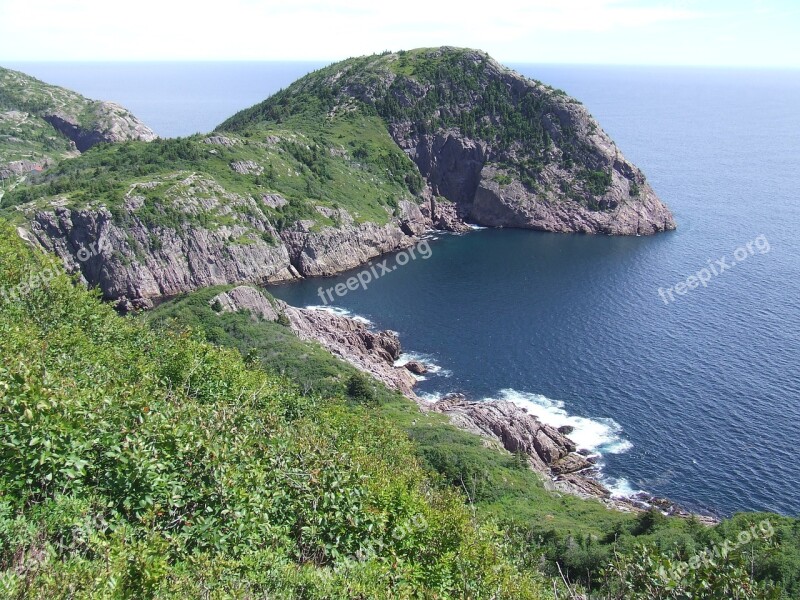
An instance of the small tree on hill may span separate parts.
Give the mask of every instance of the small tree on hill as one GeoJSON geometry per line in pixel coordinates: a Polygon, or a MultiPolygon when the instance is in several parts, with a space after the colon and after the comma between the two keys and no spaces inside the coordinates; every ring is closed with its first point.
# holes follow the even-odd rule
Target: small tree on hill
{"type": "Polygon", "coordinates": [[[366,376],[361,373],[354,373],[348,378],[347,385],[347,393],[350,398],[359,403],[368,405],[372,405],[376,404],[376,396],[373,388],[366,376]]]}

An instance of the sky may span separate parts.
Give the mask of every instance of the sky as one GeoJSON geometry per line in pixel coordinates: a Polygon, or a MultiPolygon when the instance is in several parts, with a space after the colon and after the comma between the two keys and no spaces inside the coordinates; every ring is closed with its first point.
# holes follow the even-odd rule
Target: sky
{"type": "Polygon", "coordinates": [[[384,51],[446,45],[481,48],[503,62],[771,67],[800,67],[800,0],[496,0],[445,2],[430,0],[358,0],[336,3],[313,0],[139,0],[132,2],[102,0],[0,0],[0,62],[40,61],[263,60],[332,60],[384,51]]]}

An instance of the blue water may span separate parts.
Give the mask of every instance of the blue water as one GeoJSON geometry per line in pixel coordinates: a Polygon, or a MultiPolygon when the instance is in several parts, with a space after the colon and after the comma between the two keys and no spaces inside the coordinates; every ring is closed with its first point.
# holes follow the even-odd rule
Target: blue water
{"type": "MultiPolygon", "coordinates": [[[[583,101],[628,157],[644,170],[654,188],[675,212],[678,231],[652,237],[615,238],[559,235],[514,230],[481,230],[461,236],[437,235],[430,260],[417,259],[361,290],[337,298],[336,305],[400,333],[404,348],[436,363],[442,369],[419,384],[420,393],[432,396],[458,390],[476,399],[506,397],[532,408],[552,421],[575,423],[580,444],[602,452],[606,480],[619,491],[644,489],[694,508],[728,514],[738,510],[767,510],[800,515],[800,460],[800,281],[798,193],[800,189],[800,71],[770,71],[522,65],[518,70],[565,90],[583,101]],[[730,264],[738,247],[744,260],[666,305],[658,294],[724,256],[730,264]]],[[[192,65],[23,65],[28,72],[91,96],[120,101],[164,136],[181,135],[211,128],[235,110],[256,102],[316,65],[249,63],[192,65]]],[[[317,290],[347,278],[343,277],[276,287],[275,294],[297,305],[320,304],[317,290]]]]}

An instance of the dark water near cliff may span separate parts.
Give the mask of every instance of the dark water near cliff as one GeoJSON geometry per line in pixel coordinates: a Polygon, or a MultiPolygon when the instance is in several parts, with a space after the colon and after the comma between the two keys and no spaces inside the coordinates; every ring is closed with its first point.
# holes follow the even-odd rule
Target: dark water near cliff
{"type": "MultiPolygon", "coordinates": [[[[642,488],[690,506],[723,512],[761,509],[800,514],[800,460],[800,257],[798,193],[800,186],[800,71],[761,71],[525,66],[520,71],[561,88],[583,101],[630,159],[642,167],[654,188],[675,212],[679,231],[654,237],[612,238],[556,235],[532,232],[479,230],[462,236],[442,235],[431,241],[432,258],[413,261],[370,285],[336,300],[336,305],[400,333],[405,349],[434,361],[441,369],[420,383],[420,392],[433,396],[457,389],[475,398],[506,397],[535,408],[553,422],[576,424],[579,443],[603,452],[605,477],[621,491],[642,488]],[[670,287],[724,256],[732,264],[736,249],[754,241],[745,259],[667,305],[657,293],[670,287]]],[[[75,88],[88,95],[121,101],[164,136],[209,129],[235,110],[255,102],[309,69],[310,65],[253,63],[232,65],[125,65],[19,66],[42,78],[75,88]]],[[[316,290],[343,281],[345,277],[278,287],[275,294],[297,305],[321,304],[316,290]]]]}

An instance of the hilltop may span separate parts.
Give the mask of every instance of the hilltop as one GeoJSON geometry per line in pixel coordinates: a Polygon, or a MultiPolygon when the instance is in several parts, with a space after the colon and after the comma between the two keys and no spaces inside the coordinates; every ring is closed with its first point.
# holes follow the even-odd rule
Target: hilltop
{"type": "Polygon", "coordinates": [[[348,59],[308,75],[281,92],[225,121],[217,129],[248,134],[277,123],[305,126],[331,123],[360,114],[378,114],[392,139],[414,161],[427,185],[426,191],[456,203],[459,216],[478,225],[540,229],[550,231],[617,234],[646,234],[675,228],[674,219],[646,181],[643,172],[630,163],[579,101],[552,87],[524,77],[477,50],[443,47],[348,59]]]}

